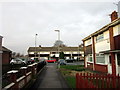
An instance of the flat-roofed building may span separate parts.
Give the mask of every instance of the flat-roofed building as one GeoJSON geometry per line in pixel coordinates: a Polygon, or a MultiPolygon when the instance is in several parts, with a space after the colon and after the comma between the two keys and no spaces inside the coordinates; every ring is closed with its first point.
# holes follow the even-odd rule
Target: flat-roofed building
{"type": "Polygon", "coordinates": [[[50,58],[54,58],[58,59],[59,55],[58,52],[63,52],[65,57],[65,59],[78,59],[83,60],[84,54],[83,49],[84,48],[80,46],[78,47],[71,47],[63,46],[59,46],[59,48],[57,47],[52,46],[54,47],[43,47],[39,46],[41,47],[29,47],[28,52],[28,56],[31,58],[35,58],[33,57],[40,58],[49,59],[50,58]]]}

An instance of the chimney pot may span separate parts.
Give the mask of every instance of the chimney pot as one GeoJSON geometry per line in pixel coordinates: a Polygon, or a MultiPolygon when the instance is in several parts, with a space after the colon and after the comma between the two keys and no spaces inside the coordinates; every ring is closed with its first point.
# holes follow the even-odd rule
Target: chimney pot
{"type": "Polygon", "coordinates": [[[118,15],[116,11],[114,11],[113,13],[112,11],[111,18],[111,22],[118,18],[118,15]]]}

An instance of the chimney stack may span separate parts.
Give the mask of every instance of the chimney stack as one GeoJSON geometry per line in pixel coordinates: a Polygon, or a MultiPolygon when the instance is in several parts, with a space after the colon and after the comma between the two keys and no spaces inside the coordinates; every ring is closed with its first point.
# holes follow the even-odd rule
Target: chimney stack
{"type": "Polygon", "coordinates": [[[118,14],[115,10],[114,12],[112,12],[111,16],[110,14],[111,18],[111,22],[118,18],[118,14]]]}

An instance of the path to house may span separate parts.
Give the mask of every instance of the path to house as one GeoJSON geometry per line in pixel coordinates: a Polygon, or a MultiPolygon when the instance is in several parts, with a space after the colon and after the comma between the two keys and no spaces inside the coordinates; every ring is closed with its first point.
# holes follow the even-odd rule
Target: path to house
{"type": "Polygon", "coordinates": [[[57,68],[57,65],[54,63],[48,63],[46,67],[45,65],[45,67],[39,75],[37,80],[35,82],[33,86],[32,85],[30,90],[34,90],[32,89],[39,90],[41,88],[45,89],[46,88],[55,88],[53,89],[58,88],[60,88],[64,90],[66,90],[68,88],[69,90],[68,86],[63,78],[57,68]]]}

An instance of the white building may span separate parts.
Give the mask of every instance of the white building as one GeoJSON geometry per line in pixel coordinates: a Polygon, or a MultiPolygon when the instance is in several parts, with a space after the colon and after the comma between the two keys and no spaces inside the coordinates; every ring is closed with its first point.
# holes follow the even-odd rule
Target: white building
{"type": "Polygon", "coordinates": [[[39,58],[43,59],[41,58],[47,59],[54,58],[58,59],[59,55],[58,52],[64,52],[65,59],[76,59],[80,58],[78,59],[83,60],[84,54],[83,47],[71,47],[61,46],[59,47],[29,47],[28,51],[28,55],[30,58],[34,58],[35,57],[39,59],[39,58]]]}

